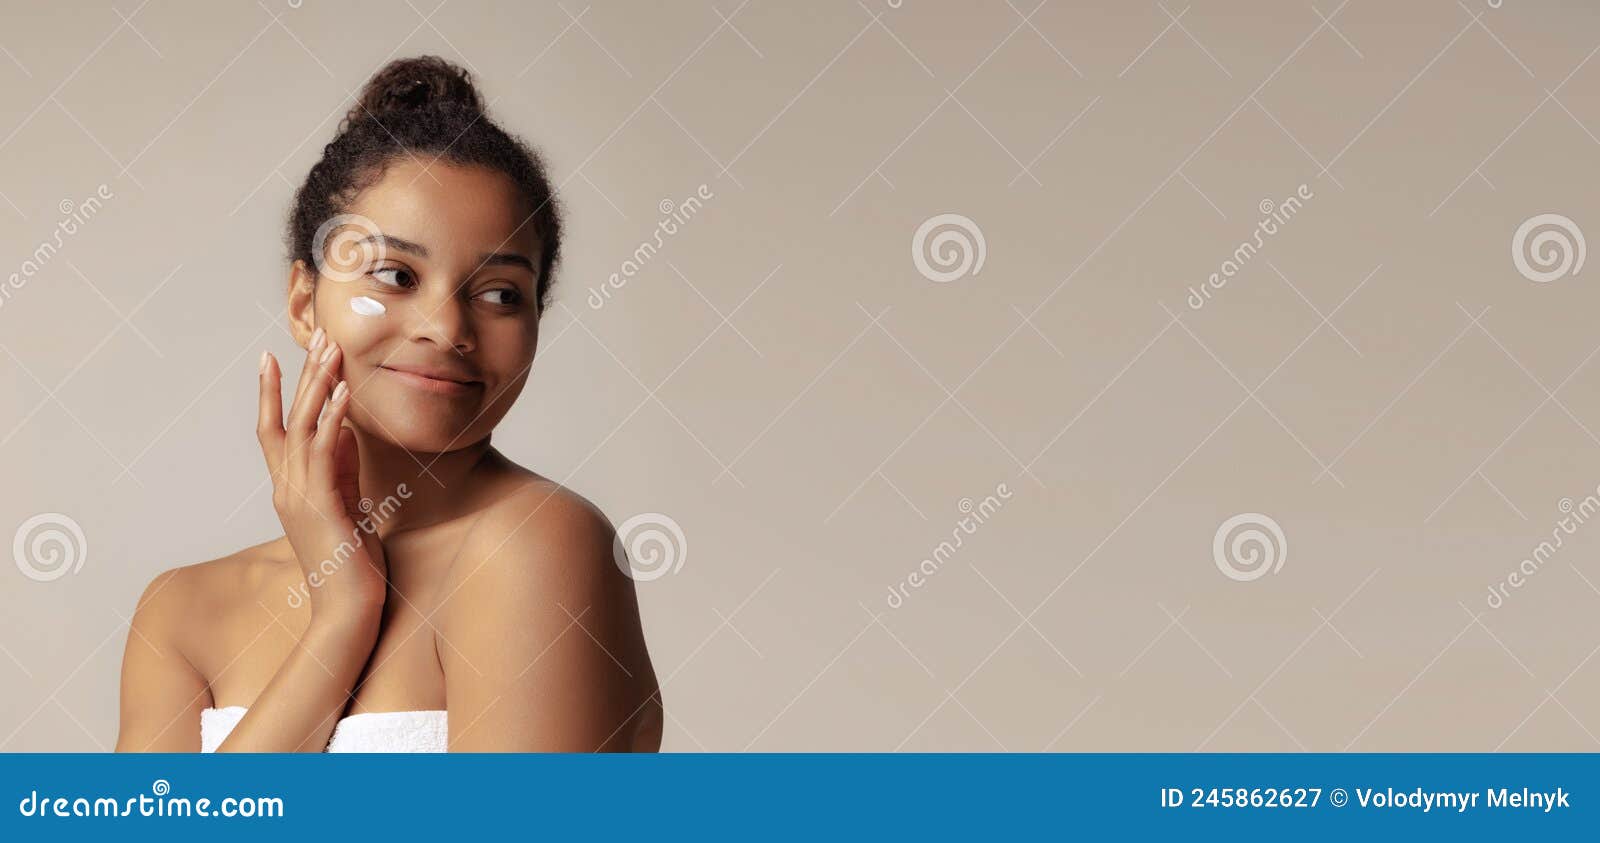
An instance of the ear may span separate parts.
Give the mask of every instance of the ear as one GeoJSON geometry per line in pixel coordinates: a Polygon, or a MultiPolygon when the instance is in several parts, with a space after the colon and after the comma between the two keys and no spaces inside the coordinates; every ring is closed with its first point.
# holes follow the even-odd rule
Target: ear
{"type": "Polygon", "coordinates": [[[304,348],[308,347],[311,337],[317,326],[314,304],[315,280],[315,273],[308,268],[303,260],[295,260],[291,267],[288,279],[288,313],[291,329],[297,342],[304,348]]]}

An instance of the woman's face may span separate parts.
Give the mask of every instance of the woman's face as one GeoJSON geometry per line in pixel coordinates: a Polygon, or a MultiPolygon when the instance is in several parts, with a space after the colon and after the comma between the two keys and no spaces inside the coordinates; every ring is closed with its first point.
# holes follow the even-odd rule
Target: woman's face
{"type": "MultiPolygon", "coordinates": [[[[455,450],[479,442],[504,417],[524,386],[537,344],[538,313],[536,299],[540,244],[509,178],[488,169],[435,162],[425,169],[418,161],[393,162],[379,182],[363,191],[312,250],[322,257],[314,292],[314,321],[343,351],[343,375],[351,390],[350,419],[363,430],[412,451],[434,453],[455,450]]],[[[291,297],[291,312],[303,311],[310,296],[291,297]]]]}

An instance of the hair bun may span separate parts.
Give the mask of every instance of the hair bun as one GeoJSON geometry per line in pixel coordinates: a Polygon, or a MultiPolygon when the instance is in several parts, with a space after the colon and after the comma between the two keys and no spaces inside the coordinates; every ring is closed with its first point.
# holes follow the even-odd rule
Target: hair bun
{"type": "Polygon", "coordinates": [[[483,110],[482,101],[468,70],[437,56],[420,56],[394,60],[375,73],[363,88],[357,104],[346,117],[352,123],[368,118],[380,119],[390,114],[450,106],[478,112],[483,110]]]}

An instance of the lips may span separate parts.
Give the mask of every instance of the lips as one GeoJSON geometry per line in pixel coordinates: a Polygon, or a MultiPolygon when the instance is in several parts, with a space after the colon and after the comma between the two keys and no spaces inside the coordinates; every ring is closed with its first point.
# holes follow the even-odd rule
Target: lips
{"type": "Polygon", "coordinates": [[[416,367],[382,366],[378,367],[398,382],[421,391],[446,396],[465,396],[474,394],[483,386],[482,382],[461,377],[457,375],[416,367]]]}

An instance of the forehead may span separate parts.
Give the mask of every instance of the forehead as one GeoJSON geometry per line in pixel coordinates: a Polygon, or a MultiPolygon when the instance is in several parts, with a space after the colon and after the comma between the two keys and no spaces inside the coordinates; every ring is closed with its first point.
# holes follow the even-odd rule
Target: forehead
{"type": "Polygon", "coordinates": [[[520,198],[511,179],[489,168],[461,165],[425,158],[418,160],[407,158],[391,163],[381,179],[362,192],[346,211],[371,219],[383,233],[415,242],[441,254],[458,253],[475,257],[480,253],[514,251],[537,260],[540,238],[528,218],[531,211],[520,198]]]}

